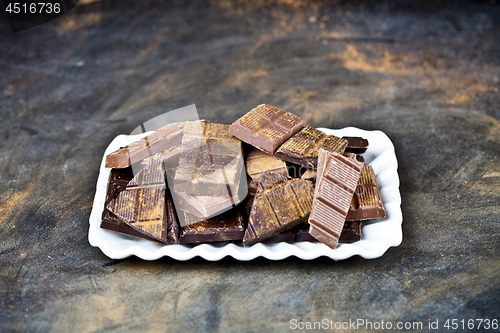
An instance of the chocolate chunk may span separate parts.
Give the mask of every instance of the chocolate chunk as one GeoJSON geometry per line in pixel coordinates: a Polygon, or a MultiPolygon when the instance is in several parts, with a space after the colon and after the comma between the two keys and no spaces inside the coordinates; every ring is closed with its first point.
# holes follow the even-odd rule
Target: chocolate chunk
{"type": "Polygon", "coordinates": [[[249,176],[254,180],[259,181],[263,172],[266,171],[279,174],[288,177],[288,170],[285,162],[266,153],[265,153],[258,149],[252,147],[248,152],[246,156],[246,170],[249,176]]]}
{"type": "Polygon", "coordinates": [[[306,121],[297,116],[272,106],[265,104],[261,104],[233,123],[230,127],[229,132],[236,137],[254,146],[267,153],[272,155],[281,144],[301,129],[306,126],[306,121]]]}
{"type": "Polygon", "coordinates": [[[322,149],[319,151],[318,169],[318,173],[314,197],[314,201],[309,220],[310,228],[309,233],[321,242],[334,249],[338,242],[352,198],[358,182],[362,167],[362,163],[334,152],[328,152],[322,149]]]}
{"type": "Polygon", "coordinates": [[[296,232],[294,241],[298,242],[317,242],[318,240],[313,237],[309,232],[309,224],[307,223],[303,223],[299,225],[298,225],[295,230],[296,232]]]}
{"type": "Polygon", "coordinates": [[[339,239],[339,242],[349,243],[354,242],[361,240],[361,228],[362,222],[360,221],[346,221],[343,227],[341,235],[339,239]]]}
{"type": "Polygon", "coordinates": [[[144,169],[143,169],[128,183],[126,188],[118,194],[116,198],[112,200],[108,203],[107,208],[117,217],[131,227],[161,242],[167,242],[168,222],[168,218],[171,217],[167,212],[165,200],[165,171],[163,161],[160,154],[156,154],[144,169]]]}
{"type": "Polygon", "coordinates": [[[323,132],[308,126],[301,130],[281,145],[274,155],[276,157],[289,162],[298,164],[308,168],[317,169],[318,149],[324,149],[332,152],[343,153],[347,144],[347,140],[331,135],[327,135],[323,132]]]}
{"type": "MultiPolygon", "coordinates": [[[[263,175],[262,181],[259,185],[260,189],[255,196],[243,242],[244,246],[249,246],[275,235],[306,221],[310,213],[314,189],[310,181],[299,179],[291,179],[283,181],[267,186],[266,175],[263,175]]],[[[270,175],[277,175],[270,173],[270,175]]]]}
{"type": "Polygon", "coordinates": [[[295,236],[295,231],[290,229],[270,237],[262,241],[262,242],[267,243],[272,243],[287,242],[291,242],[294,240],[295,236]]]}
{"type": "Polygon", "coordinates": [[[364,165],[361,173],[346,219],[348,221],[373,219],[386,218],[386,213],[383,206],[375,174],[372,167],[368,165],[364,165]]]}
{"type": "Polygon", "coordinates": [[[105,166],[107,168],[124,168],[167,149],[177,146],[181,143],[184,127],[184,123],[175,123],[164,126],[155,132],[143,138],[117,150],[107,155],[105,166]]]}
{"type": "Polygon", "coordinates": [[[358,154],[362,154],[362,153],[366,152],[367,149],[369,144],[368,145],[368,140],[365,139],[360,137],[352,137],[344,136],[343,139],[346,139],[348,142],[347,146],[345,150],[346,152],[350,152],[358,154]]]}
{"type": "Polygon", "coordinates": [[[185,133],[182,142],[182,152],[180,157],[179,164],[175,172],[174,183],[174,190],[178,193],[185,193],[193,195],[210,196],[224,196],[233,197],[238,191],[238,187],[243,167],[243,158],[241,141],[228,133],[229,126],[220,124],[212,124],[204,122],[187,122],[185,126],[185,133]]]}
{"type": "MultiPolygon", "coordinates": [[[[243,220],[243,216],[239,208],[235,208],[224,213],[203,221],[188,225],[181,228],[180,237],[180,243],[200,243],[224,241],[242,240],[245,230],[243,220]]],[[[185,213],[185,219],[188,220],[193,217],[190,213],[185,213]]]]}
{"type": "Polygon", "coordinates": [[[312,169],[308,169],[301,175],[301,179],[309,180],[313,182],[314,183],[316,182],[317,174],[317,170],[312,169]]]}

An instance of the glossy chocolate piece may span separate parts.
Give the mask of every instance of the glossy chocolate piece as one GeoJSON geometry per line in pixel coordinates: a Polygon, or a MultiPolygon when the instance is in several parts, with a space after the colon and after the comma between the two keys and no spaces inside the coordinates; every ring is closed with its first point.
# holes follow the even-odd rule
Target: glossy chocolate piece
{"type": "MultiPolygon", "coordinates": [[[[240,240],[243,238],[245,230],[244,225],[243,216],[239,208],[234,208],[224,213],[209,219],[182,227],[180,234],[180,243],[203,243],[225,241],[231,241],[240,240]]],[[[185,213],[185,219],[188,220],[193,217],[189,213],[185,213]]]]}
{"type": "Polygon", "coordinates": [[[233,123],[230,127],[229,132],[236,137],[267,153],[272,155],[281,144],[301,129],[306,126],[306,121],[297,116],[272,106],[265,104],[261,104],[233,123]]]}
{"type": "Polygon", "coordinates": [[[323,132],[309,126],[307,126],[301,130],[281,145],[274,155],[276,157],[286,161],[304,166],[308,168],[317,169],[318,149],[322,149],[333,152],[343,153],[347,145],[347,140],[331,135],[327,135],[323,132]]]}
{"type": "Polygon", "coordinates": [[[368,140],[360,137],[352,137],[344,136],[343,138],[347,140],[348,142],[347,146],[345,150],[346,152],[350,152],[358,154],[362,154],[362,153],[366,152],[367,149],[369,145],[368,140]]]}
{"type": "Polygon", "coordinates": [[[107,168],[124,168],[129,166],[144,159],[152,156],[158,153],[172,148],[176,146],[180,145],[182,139],[184,127],[184,123],[177,123],[173,124],[169,124],[159,129],[155,132],[143,138],[117,150],[107,155],[105,166],[107,168]]]}
{"type": "Polygon", "coordinates": [[[333,249],[336,247],[343,227],[348,210],[360,176],[361,170],[363,165],[355,159],[351,159],[334,152],[329,152],[321,149],[319,153],[318,168],[318,173],[314,196],[314,201],[309,220],[310,227],[309,232],[312,236],[333,249]]]}
{"type": "Polygon", "coordinates": [[[285,162],[266,153],[256,148],[252,148],[247,152],[245,162],[246,166],[246,170],[249,176],[255,181],[259,181],[261,177],[263,172],[267,171],[279,174],[283,176],[288,177],[288,170],[285,162]]]}
{"type": "Polygon", "coordinates": [[[108,203],[107,208],[117,217],[129,226],[161,242],[167,242],[168,224],[168,218],[172,216],[167,214],[165,192],[165,171],[163,161],[160,154],[156,154],[147,165],[128,183],[126,188],[118,193],[117,197],[108,203]]]}
{"type": "Polygon", "coordinates": [[[211,196],[223,196],[232,197],[237,193],[243,166],[243,157],[241,141],[228,133],[229,125],[215,124],[203,122],[186,122],[185,131],[182,143],[182,150],[178,166],[175,172],[174,183],[174,192],[179,193],[184,193],[192,195],[211,196]]]}
{"type": "Polygon", "coordinates": [[[372,167],[369,165],[364,165],[361,173],[346,219],[348,221],[386,218],[386,213],[383,206],[375,174],[372,167]]]}
{"type": "Polygon", "coordinates": [[[310,181],[299,179],[290,179],[274,183],[266,180],[266,174],[259,185],[260,189],[255,196],[243,242],[244,246],[249,246],[289,229],[307,220],[311,210],[314,188],[310,181]],[[265,186],[270,183],[272,185],[265,186]]]}

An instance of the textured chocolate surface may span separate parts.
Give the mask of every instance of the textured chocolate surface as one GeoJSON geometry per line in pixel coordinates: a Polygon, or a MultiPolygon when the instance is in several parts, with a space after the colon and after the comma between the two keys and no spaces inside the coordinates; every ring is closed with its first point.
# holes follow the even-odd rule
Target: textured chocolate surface
{"type": "MultiPolygon", "coordinates": [[[[180,243],[202,243],[224,241],[242,240],[245,231],[243,217],[240,208],[235,208],[231,210],[209,219],[199,222],[182,227],[180,233],[180,243]]],[[[184,219],[188,220],[194,217],[188,213],[185,213],[184,219]]]]}
{"type": "Polygon", "coordinates": [[[367,149],[369,145],[368,140],[360,137],[354,137],[344,136],[343,139],[346,139],[348,142],[347,146],[345,150],[346,152],[350,152],[358,154],[362,154],[362,153],[366,152],[367,149]]]}
{"type": "Polygon", "coordinates": [[[318,153],[319,149],[324,149],[333,152],[343,153],[347,145],[347,140],[331,135],[327,135],[323,132],[309,126],[307,126],[294,135],[279,147],[274,156],[283,160],[301,165],[306,167],[315,169],[317,166],[318,153]]]}
{"type": "Polygon", "coordinates": [[[380,195],[375,173],[370,165],[363,166],[356,190],[350,205],[346,219],[348,221],[385,218],[386,214],[380,195]]]}
{"type": "Polygon", "coordinates": [[[167,242],[168,219],[165,200],[165,171],[163,161],[160,154],[155,154],[145,168],[143,169],[128,183],[126,188],[117,195],[117,197],[108,203],[107,207],[110,211],[124,222],[131,227],[136,229],[161,242],[167,242]]]}
{"type": "Polygon", "coordinates": [[[284,111],[278,108],[265,104],[261,104],[240,118],[231,125],[229,131],[231,134],[269,154],[273,154],[280,145],[301,129],[306,126],[306,121],[295,115],[284,111]]]}
{"type": "Polygon", "coordinates": [[[347,158],[341,154],[328,152],[321,148],[318,171],[318,176],[314,196],[314,202],[309,219],[310,229],[309,231],[311,235],[323,243],[334,249],[338,242],[353,195],[355,191],[363,164],[354,159],[347,158]]]}
{"type": "MultiPolygon", "coordinates": [[[[244,245],[249,246],[268,238],[307,220],[311,210],[314,188],[311,181],[299,179],[291,179],[272,184],[257,191],[250,214],[248,224],[243,241],[244,245]]],[[[258,185],[263,187],[263,181],[258,185]]]]}
{"type": "Polygon", "coordinates": [[[124,168],[129,166],[144,159],[152,156],[162,151],[170,149],[180,144],[182,139],[184,127],[184,123],[177,123],[173,124],[169,124],[159,129],[155,132],[143,138],[107,155],[106,158],[106,168],[124,168]]]}
{"type": "Polygon", "coordinates": [[[254,180],[259,181],[261,177],[263,172],[267,171],[279,174],[283,176],[288,177],[288,170],[285,162],[279,159],[256,148],[252,147],[247,153],[245,158],[246,170],[249,176],[254,180]]]}
{"type": "Polygon", "coordinates": [[[243,157],[241,141],[228,133],[229,125],[213,124],[205,122],[187,122],[185,126],[185,133],[182,142],[182,150],[178,167],[175,172],[174,183],[174,191],[178,193],[185,193],[193,195],[212,196],[224,196],[233,197],[238,191],[238,186],[243,167],[243,157]]]}

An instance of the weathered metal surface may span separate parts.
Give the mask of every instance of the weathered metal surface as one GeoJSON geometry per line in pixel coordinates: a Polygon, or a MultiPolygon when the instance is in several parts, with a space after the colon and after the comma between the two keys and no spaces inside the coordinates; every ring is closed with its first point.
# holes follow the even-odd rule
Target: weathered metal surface
{"type": "Polygon", "coordinates": [[[500,226],[500,60],[500,8],[486,3],[448,6],[435,2],[328,4],[299,1],[213,1],[206,4],[162,4],[150,1],[132,2],[82,1],[69,14],[39,27],[12,35],[6,22],[1,24],[0,64],[0,331],[207,331],[285,331],[293,318],[300,321],[366,319],[373,321],[422,321],[439,319],[500,318],[500,226]],[[310,126],[337,128],[348,126],[385,131],[395,144],[401,183],[404,242],[374,261],[356,257],[340,262],[323,259],[307,261],[291,258],[276,262],[260,259],[245,263],[226,258],[220,262],[159,260],[151,263],[137,259],[110,260],[87,242],[88,223],[99,166],[105,148],[117,134],[128,133],[142,122],[162,113],[195,102],[202,118],[229,124],[257,105],[265,102],[305,118],[310,126]]]}

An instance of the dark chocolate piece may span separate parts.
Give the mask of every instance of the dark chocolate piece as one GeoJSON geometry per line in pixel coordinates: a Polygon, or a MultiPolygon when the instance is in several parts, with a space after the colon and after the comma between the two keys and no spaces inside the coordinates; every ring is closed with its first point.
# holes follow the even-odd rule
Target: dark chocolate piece
{"type": "Polygon", "coordinates": [[[172,217],[167,212],[165,198],[165,171],[163,161],[160,153],[154,156],[145,168],[140,171],[127,185],[125,189],[119,193],[117,197],[108,203],[107,208],[117,217],[131,227],[161,242],[167,242],[168,224],[168,218],[172,217]]]}
{"type": "Polygon", "coordinates": [[[274,155],[276,157],[289,162],[298,164],[308,168],[317,169],[318,149],[324,149],[332,152],[343,153],[347,145],[347,140],[331,135],[327,135],[323,132],[309,126],[307,126],[301,130],[281,145],[274,155]]]}
{"type": "Polygon", "coordinates": [[[361,234],[361,229],[362,221],[346,221],[343,227],[341,235],[339,239],[339,242],[349,243],[354,242],[361,240],[362,235],[361,234]]]}
{"type": "Polygon", "coordinates": [[[370,165],[364,165],[361,173],[346,219],[348,221],[373,219],[386,218],[386,213],[382,203],[375,173],[370,165]]]}
{"type": "Polygon", "coordinates": [[[258,149],[252,147],[248,152],[246,156],[246,170],[249,176],[254,180],[259,181],[263,172],[266,171],[279,174],[288,177],[288,170],[285,162],[266,153],[265,153],[258,149]]]}
{"type": "Polygon", "coordinates": [[[254,146],[267,153],[272,155],[279,146],[289,138],[301,129],[306,126],[306,121],[297,116],[272,106],[265,104],[261,104],[233,123],[230,127],[229,132],[236,137],[254,146]]]}
{"type": "Polygon", "coordinates": [[[333,249],[337,246],[338,240],[340,236],[351,201],[356,188],[362,167],[362,163],[334,152],[329,152],[321,149],[319,153],[318,169],[318,173],[314,197],[314,201],[309,220],[310,227],[309,232],[312,236],[333,249]]]}
{"type": "Polygon", "coordinates": [[[243,157],[241,141],[228,133],[229,126],[220,124],[212,124],[204,122],[187,122],[185,126],[185,131],[182,143],[182,152],[180,157],[179,164],[175,172],[174,183],[174,190],[178,193],[185,193],[193,195],[210,196],[222,196],[233,197],[238,191],[238,185],[240,181],[240,176],[243,169],[243,157]]]}
{"type": "Polygon", "coordinates": [[[350,152],[358,154],[362,154],[362,153],[366,152],[367,149],[369,145],[367,140],[363,138],[359,137],[352,137],[344,136],[343,139],[346,139],[348,142],[347,146],[345,150],[346,152],[350,152]]]}
{"type": "Polygon", "coordinates": [[[124,168],[167,149],[177,146],[181,143],[184,127],[184,123],[177,123],[167,125],[159,129],[155,132],[139,140],[117,150],[107,155],[105,166],[107,168],[124,168]]]}
{"type": "Polygon", "coordinates": [[[318,240],[313,237],[309,232],[309,224],[307,223],[303,223],[299,225],[298,225],[295,230],[296,231],[294,240],[297,242],[317,242],[318,240]]]}
{"type": "MultiPolygon", "coordinates": [[[[245,230],[243,220],[243,216],[239,208],[234,208],[224,213],[209,219],[182,227],[180,234],[180,243],[200,243],[226,241],[242,240],[245,230]]],[[[188,213],[185,213],[185,219],[188,220],[194,217],[188,213]]]]}
{"type": "MultiPolygon", "coordinates": [[[[243,242],[244,246],[249,246],[293,227],[307,220],[311,210],[314,188],[311,181],[299,179],[291,179],[279,182],[265,187],[266,181],[266,175],[264,175],[259,185],[260,189],[255,196],[243,242]]],[[[271,173],[269,175],[277,175],[271,173]]]]}
{"type": "Polygon", "coordinates": [[[262,241],[264,243],[273,243],[286,242],[290,242],[294,241],[295,235],[295,231],[290,229],[278,234],[270,237],[262,241]]]}
{"type": "Polygon", "coordinates": [[[301,175],[301,179],[309,180],[313,182],[314,183],[316,182],[317,174],[317,170],[313,169],[308,169],[301,175]]]}

